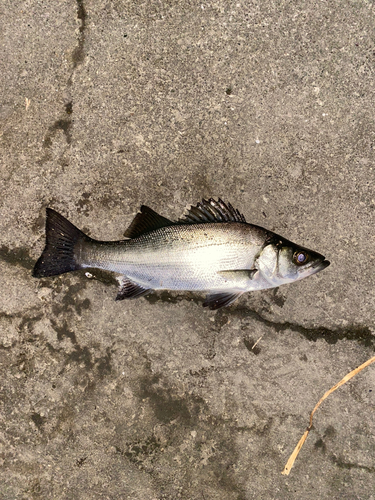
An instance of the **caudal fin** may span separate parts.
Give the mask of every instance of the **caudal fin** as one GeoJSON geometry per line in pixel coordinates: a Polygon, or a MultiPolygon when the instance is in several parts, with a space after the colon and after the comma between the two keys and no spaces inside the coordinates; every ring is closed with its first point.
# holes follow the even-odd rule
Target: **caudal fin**
{"type": "Polygon", "coordinates": [[[91,239],[87,236],[64,217],[52,209],[47,207],[46,212],[46,245],[41,256],[36,263],[33,272],[33,277],[39,278],[44,277],[57,275],[76,270],[81,268],[80,264],[76,261],[75,252],[76,245],[81,241],[86,241],[91,239]]]}

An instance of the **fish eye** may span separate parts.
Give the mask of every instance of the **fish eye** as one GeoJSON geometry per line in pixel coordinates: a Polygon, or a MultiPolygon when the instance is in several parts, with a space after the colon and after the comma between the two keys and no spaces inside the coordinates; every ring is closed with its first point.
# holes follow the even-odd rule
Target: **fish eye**
{"type": "Polygon", "coordinates": [[[294,253],[293,258],[293,262],[297,265],[301,265],[305,264],[308,260],[308,254],[304,251],[298,251],[294,253]]]}

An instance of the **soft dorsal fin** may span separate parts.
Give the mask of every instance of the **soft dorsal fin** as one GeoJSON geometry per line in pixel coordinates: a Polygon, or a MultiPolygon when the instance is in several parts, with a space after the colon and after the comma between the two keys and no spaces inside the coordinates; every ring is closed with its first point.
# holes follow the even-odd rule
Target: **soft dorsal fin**
{"type": "Polygon", "coordinates": [[[192,206],[184,216],[178,220],[178,223],[191,224],[203,223],[232,222],[246,222],[245,217],[229,203],[225,203],[219,197],[218,202],[212,198],[208,200],[204,199],[195,206],[192,206]]]}
{"type": "Polygon", "coordinates": [[[150,208],[146,206],[142,205],[139,213],[135,217],[130,225],[126,231],[125,230],[124,236],[128,238],[135,238],[140,236],[145,233],[164,227],[170,226],[175,224],[175,223],[164,217],[160,215],[150,208]]]}

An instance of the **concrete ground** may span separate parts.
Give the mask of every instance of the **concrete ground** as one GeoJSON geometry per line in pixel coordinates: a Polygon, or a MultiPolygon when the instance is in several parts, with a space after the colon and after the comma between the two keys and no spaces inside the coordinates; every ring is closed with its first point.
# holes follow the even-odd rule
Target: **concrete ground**
{"type": "Polygon", "coordinates": [[[289,476],[280,473],[308,423],[309,413],[325,391],[374,354],[375,339],[374,168],[375,129],[374,120],[374,7],[371,1],[196,1],[2,0],[0,7],[0,128],[1,167],[0,268],[1,273],[0,320],[0,499],[128,499],[132,500],[375,499],[375,365],[370,366],[329,397],[314,415],[314,426],[289,476]],[[318,275],[278,289],[248,294],[228,308],[214,312],[202,308],[202,296],[163,292],[133,301],[115,302],[116,286],[102,275],[88,280],[82,272],[41,280],[33,279],[30,272],[44,245],[45,207],[54,207],[95,238],[119,240],[142,203],[169,217],[179,217],[188,205],[210,196],[229,200],[247,219],[326,255],[332,265],[318,275]]]}

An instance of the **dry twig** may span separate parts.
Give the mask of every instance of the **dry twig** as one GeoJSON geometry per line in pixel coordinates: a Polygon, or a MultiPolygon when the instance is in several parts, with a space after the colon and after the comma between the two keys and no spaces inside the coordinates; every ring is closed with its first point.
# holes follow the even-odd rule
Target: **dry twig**
{"type": "Polygon", "coordinates": [[[283,470],[281,473],[288,476],[300,451],[312,427],[313,416],[315,412],[323,401],[332,393],[342,385],[344,384],[361,371],[375,361],[375,356],[364,363],[349,373],[340,381],[327,391],[323,396],[318,402],[313,410],[310,415],[310,420],[309,425],[295,448],[283,470]]]}

